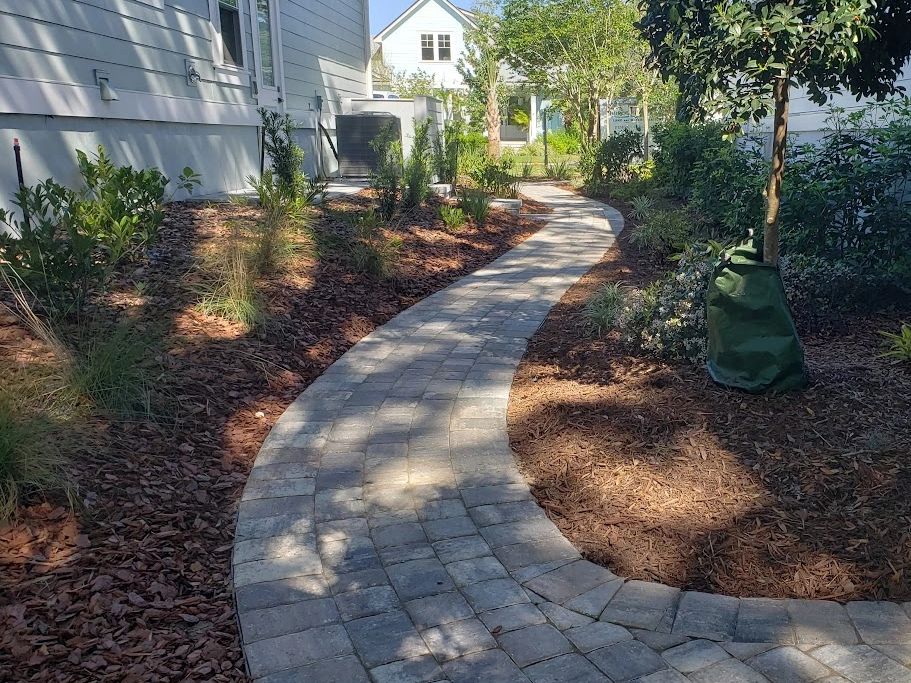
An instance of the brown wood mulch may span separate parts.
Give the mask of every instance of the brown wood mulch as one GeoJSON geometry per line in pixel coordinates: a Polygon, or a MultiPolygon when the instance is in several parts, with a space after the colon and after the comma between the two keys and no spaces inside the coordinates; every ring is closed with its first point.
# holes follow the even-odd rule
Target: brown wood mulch
{"type": "MultiPolygon", "coordinates": [[[[327,252],[319,259],[302,254],[285,274],[262,282],[270,316],[262,333],[246,333],[237,325],[198,312],[196,257],[226,237],[226,222],[251,220],[257,210],[235,205],[176,204],[169,206],[161,237],[148,262],[122,276],[107,304],[135,319],[160,338],[159,373],[154,380],[155,400],[164,417],[155,421],[125,421],[90,418],[73,441],[70,471],[82,504],[75,514],[58,502],[34,502],[0,530],[0,681],[239,681],[245,679],[229,577],[236,504],[252,462],[268,430],[290,402],[330,364],[358,340],[403,309],[517,245],[539,228],[539,223],[494,210],[483,229],[469,224],[457,233],[446,232],[433,205],[412,214],[395,231],[404,242],[395,280],[381,283],[353,271],[343,256],[327,252]]],[[[342,235],[352,232],[343,215],[372,205],[369,190],[357,196],[335,199],[313,216],[321,232],[342,235]]],[[[8,316],[0,320],[1,362],[27,362],[42,355],[36,343],[8,316]]]]}
{"type": "Polygon", "coordinates": [[[635,224],[630,226],[598,265],[568,291],[531,343],[513,384],[509,408],[510,437],[522,469],[547,514],[586,557],[624,576],[735,596],[853,599],[911,599],[911,369],[877,357],[883,348],[877,330],[898,328],[900,320],[911,320],[911,310],[847,319],[830,330],[804,330],[803,337],[812,383],[805,391],[779,396],[752,396],[713,385],[703,368],[639,357],[620,344],[616,334],[597,339],[586,335],[580,314],[585,303],[602,284],[617,280],[636,287],[652,281],[666,265],[653,263],[628,243],[635,224]]]}

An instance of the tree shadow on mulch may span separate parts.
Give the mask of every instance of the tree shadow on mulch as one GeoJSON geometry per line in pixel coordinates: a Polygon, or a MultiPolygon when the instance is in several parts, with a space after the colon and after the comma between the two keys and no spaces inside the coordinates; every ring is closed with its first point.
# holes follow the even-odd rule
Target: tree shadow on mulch
{"type": "Polygon", "coordinates": [[[521,466],[541,503],[564,533],[590,558],[627,577],[661,581],[676,586],[742,596],[854,599],[911,598],[911,463],[906,456],[911,445],[911,372],[876,357],[881,345],[875,330],[895,328],[901,312],[846,319],[838,328],[803,335],[812,381],[805,391],[778,396],[752,396],[713,385],[703,368],[634,356],[613,336],[590,338],[580,320],[583,304],[605,282],[617,280],[639,286],[651,281],[661,269],[630,246],[628,229],[602,262],[568,292],[533,339],[513,384],[509,416],[511,441],[521,466]]]}

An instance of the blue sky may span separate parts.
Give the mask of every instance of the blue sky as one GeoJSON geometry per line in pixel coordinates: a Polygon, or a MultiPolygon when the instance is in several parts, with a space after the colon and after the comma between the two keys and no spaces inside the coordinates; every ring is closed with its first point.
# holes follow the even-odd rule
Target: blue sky
{"type": "MultiPolygon", "coordinates": [[[[371,35],[374,35],[394,19],[413,3],[414,0],[370,0],[369,10],[370,12],[371,35]]],[[[470,9],[472,4],[472,0],[453,0],[454,4],[463,8],[470,9]]]]}

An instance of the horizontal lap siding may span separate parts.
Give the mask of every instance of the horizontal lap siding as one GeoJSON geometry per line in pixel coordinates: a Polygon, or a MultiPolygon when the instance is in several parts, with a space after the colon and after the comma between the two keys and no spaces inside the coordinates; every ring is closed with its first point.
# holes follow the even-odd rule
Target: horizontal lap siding
{"type": "Polygon", "coordinates": [[[290,112],[316,110],[315,97],[317,93],[324,98],[324,112],[333,114],[341,112],[341,100],[346,97],[359,97],[366,94],[367,45],[363,0],[281,0],[281,20],[286,104],[290,112]]]}
{"type": "Polygon", "coordinates": [[[214,82],[213,57],[207,0],[169,0],[164,4],[134,0],[67,0],[63,2],[46,1],[29,3],[18,0],[0,0],[0,23],[3,27],[3,44],[0,48],[0,75],[85,85],[95,85],[94,69],[108,71],[114,89],[131,90],[217,102],[250,103],[250,88],[214,82]],[[184,59],[195,59],[204,80],[197,88],[186,84],[184,59]]]}

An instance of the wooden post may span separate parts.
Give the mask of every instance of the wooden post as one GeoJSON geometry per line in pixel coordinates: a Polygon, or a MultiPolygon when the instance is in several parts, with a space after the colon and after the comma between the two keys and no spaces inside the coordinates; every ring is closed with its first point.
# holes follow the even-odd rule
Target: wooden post
{"type": "Polygon", "coordinates": [[[773,129],[771,169],[767,188],[766,211],[764,230],[764,239],[763,258],[764,262],[777,266],[779,258],[779,223],[781,200],[781,185],[784,172],[789,112],[789,85],[787,75],[777,78],[774,87],[775,111],[773,129]]]}

